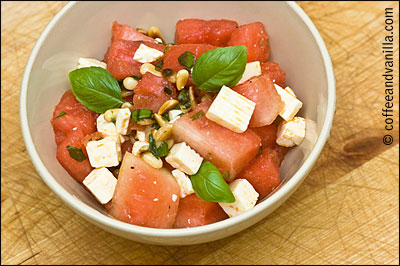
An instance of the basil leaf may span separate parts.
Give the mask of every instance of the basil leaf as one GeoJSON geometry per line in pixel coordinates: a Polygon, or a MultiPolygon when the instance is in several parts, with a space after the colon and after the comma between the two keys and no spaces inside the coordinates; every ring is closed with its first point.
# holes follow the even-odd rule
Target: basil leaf
{"type": "Polygon", "coordinates": [[[154,139],[152,135],[150,133],[149,138],[149,151],[157,158],[159,158],[156,144],[154,139]]]}
{"type": "Polygon", "coordinates": [[[193,66],[194,62],[195,56],[192,52],[186,51],[178,57],[178,61],[180,64],[181,65],[190,68],[193,66]]]}
{"type": "Polygon", "coordinates": [[[247,61],[247,48],[242,45],[241,46],[237,46],[218,48],[205,52],[197,59],[192,72],[192,77],[194,82],[198,89],[209,92],[218,92],[223,85],[230,87],[236,85],[243,75],[247,61]]]}
{"type": "Polygon", "coordinates": [[[54,119],[54,120],[66,114],[67,113],[63,111],[59,113],[54,119]]]}
{"type": "Polygon", "coordinates": [[[194,190],[196,195],[200,198],[205,201],[219,202],[223,202],[230,203],[235,202],[235,198],[228,185],[222,176],[218,168],[208,161],[203,161],[202,165],[198,171],[195,175],[190,176],[192,184],[194,190]]]}
{"type": "Polygon", "coordinates": [[[129,76],[135,79],[135,80],[139,81],[143,78],[142,77],[133,75],[129,76]]]}
{"type": "Polygon", "coordinates": [[[172,95],[172,89],[168,87],[164,87],[164,92],[168,95],[172,95]]]}
{"type": "Polygon", "coordinates": [[[131,114],[131,116],[134,122],[136,123],[140,120],[148,118],[153,118],[154,116],[153,111],[149,109],[135,109],[131,114]]]}
{"type": "Polygon", "coordinates": [[[156,64],[155,62],[155,67],[157,71],[161,71],[161,69],[163,66],[163,60],[158,61],[156,64]]]}
{"type": "Polygon", "coordinates": [[[173,70],[169,68],[165,68],[167,69],[162,70],[162,76],[166,78],[172,75],[173,74],[173,70]]]}
{"type": "Polygon", "coordinates": [[[162,115],[163,119],[164,119],[168,122],[169,120],[170,122],[169,113],[167,112],[162,115]]]}
{"type": "Polygon", "coordinates": [[[230,176],[230,174],[229,171],[225,172],[224,177],[224,178],[228,179],[230,176]]]}
{"type": "Polygon", "coordinates": [[[183,105],[189,102],[190,102],[189,93],[187,92],[189,92],[188,88],[186,88],[182,90],[181,91],[178,96],[178,101],[179,101],[181,105],[183,105]]]}
{"type": "Polygon", "coordinates": [[[107,70],[100,67],[85,67],[74,70],[69,73],[69,78],[72,90],[73,93],[79,102],[80,102],[89,109],[97,113],[103,113],[109,109],[118,107],[125,102],[122,98],[120,86],[113,76],[107,70]]]}
{"type": "Polygon", "coordinates": [[[87,158],[81,149],[79,149],[73,146],[67,145],[69,146],[66,146],[67,149],[71,158],[75,159],[76,161],[81,162],[87,159],[87,158]]]}
{"type": "Polygon", "coordinates": [[[204,114],[203,110],[198,111],[196,114],[195,113],[192,117],[191,115],[192,122],[193,121],[202,117],[204,114]]]}
{"type": "Polygon", "coordinates": [[[156,141],[155,141],[153,136],[151,135],[149,135],[149,151],[157,158],[164,157],[168,155],[169,153],[168,144],[164,141],[162,141],[160,145],[157,147],[156,141]]]}
{"type": "Polygon", "coordinates": [[[164,157],[168,155],[169,153],[168,144],[164,141],[162,141],[160,145],[157,149],[158,155],[160,157],[164,157]]]}

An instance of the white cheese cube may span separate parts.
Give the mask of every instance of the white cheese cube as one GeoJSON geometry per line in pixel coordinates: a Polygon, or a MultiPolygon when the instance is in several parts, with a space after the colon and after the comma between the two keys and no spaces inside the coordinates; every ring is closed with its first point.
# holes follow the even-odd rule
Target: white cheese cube
{"type": "Polygon", "coordinates": [[[241,78],[238,83],[239,84],[243,83],[252,78],[258,76],[262,74],[260,62],[259,61],[255,61],[246,64],[245,70],[241,78]]]}
{"type": "Polygon", "coordinates": [[[181,171],[177,169],[175,169],[171,172],[177,183],[180,189],[180,197],[183,198],[190,194],[194,193],[194,192],[190,178],[184,173],[181,171]]]}
{"type": "Polygon", "coordinates": [[[211,105],[206,115],[207,118],[237,133],[243,133],[247,128],[252,115],[256,104],[252,101],[248,99],[224,85],[219,92],[217,96],[211,105]]]}
{"type": "Polygon", "coordinates": [[[83,180],[83,183],[101,204],[106,204],[112,199],[117,182],[117,180],[111,172],[106,168],[99,168],[91,171],[89,175],[83,180]]]}
{"type": "Polygon", "coordinates": [[[219,204],[228,215],[230,217],[236,216],[249,210],[254,207],[257,201],[259,195],[250,183],[245,179],[237,179],[229,184],[229,186],[235,198],[235,202],[231,203],[225,203],[221,202],[219,204]]]}
{"type": "Polygon", "coordinates": [[[184,113],[184,112],[180,110],[170,110],[169,113],[169,119],[170,119],[169,123],[173,123],[178,119],[182,116],[180,115],[184,113]]]}
{"type": "Polygon", "coordinates": [[[108,136],[119,136],[121,144],[125,142],[125,138],[118,133],[117,131],[116,124],[112,122],[106,121],[104,117],[104,114],[101,114],[97,119],[96,121],[97,131],[103,133],[108,136]]]}
{"type": "Polygon", "coordinates": [[[136,135],[136,139],[142,142],[145,142],[146,140],[146,133],[145,131],[137,130],[136,135]]]}
{"type": "Polygon", "coordinates": [[[106,63],[100,61],[95,59],[87,58],[79,58],[78,61],[78,68],[89,67],[94,66],[98,67],[102,67],[102,68],[106,69],[107,67],[106,63]]]}
{"type": "Polygon", "coordinates": [[[127,133],[128,128],[131,114],[130,110],[127,108],[119,108],[117,112],[115,127],[116,125],[116,130],[119,134],[126,135],[127,133]]]}
{"type": "Polygon", "coordinates": [[[284,105],[279,115],[285,120],[288,121],[293,119],[293,118],[298,112],[302,106],[302,102],[298,100],[292,89],[291,90],[288,86],[284,89],[279,86],[280,85],[274,84],[277,91],[280,96],[282,101],[284,105]]]}
{"type": "Polygon", "coordinates": [[[292,120],[288,121],[282,121],[278,128],[277,135],[276,143],[282,146],[289,147],[291,147],[295,145],[299,145],[303,140],[305,136],[306,124],[306,122],[304,118],[300,117],[296,117],[292,120]]]}
{"type": "Polygon", "coordinates": [[[169,155],[165,158],[168,163],[175,168],[176,168],[189,175],[193,175],[196,174],[200,167],[203,160],[201,156],[188,146],[187,146],[185,142],[181,142],[183,143],[174,144],[171,149],[169,155]]]}
{"type": "Polygon", "coordinates": [[[132,154],[136,156],[140,156],[140,153],[148,150],[149,148],[149,143],[147,142],[141,141],[137,141],[133,144],[132,149],[132,154]]]}
{"type": "Polygon", "coordinates": [[[108,167],[117,166],[122,159],[120,139],[119,136],[108,136],[103,139],[93,141],[89,141],[86,148],[91,166],[95,168],[104,167],[108,167]]]}
{"type": "Polygon", "coordinates": [[[139,48],[136,51],[134,55],[133,60],[135,60],[141,63],[149,63],[155,61],[161,57],[163,56],[163,52],[162,52],[158,50],[147,46],[143,44],[140,44],[139,48]]]}

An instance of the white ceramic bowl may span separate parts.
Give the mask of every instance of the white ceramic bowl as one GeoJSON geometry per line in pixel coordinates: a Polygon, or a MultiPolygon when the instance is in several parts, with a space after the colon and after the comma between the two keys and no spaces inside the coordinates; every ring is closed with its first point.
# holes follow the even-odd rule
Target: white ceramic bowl
{"type": "Polygon", "coordinates": [[[63,201],[84,218],[106,230],[126,238],[141,242],[166,245],[184,245],[200,243],[216,240],[236,233],[256,223],[269,214],[285,201],[299,186],[314,164],[329,136],[335,109],[335,81],[329,54],[319,33],[309,18],[295,2],[121,2],[70,2],[52,20],[41,35],[32,51],[25,70],[21,87],[20,104],[20,114],[23,136],[30,156],[37,170],[45,182],[63,201]],[[68,74],[76,66],[78,57],[89,57],[102,59],[110,43],[112,21],[116,20],[121,23],[146,28],[157,25],[168,41],[172,43],[177,20],[183,18],[219,19],[223,18],[235,20],[242,24],[259,21],[263,22],[270,37],[271,60],[278,62],[287,74],[287,84],[293,88],[304,104],[299,115],[316,122],[316,136],[309,138],[287,155],[281,168],[282,183],[278,189],[262,202],[246,213],[220,222],[195,228],[181,229],[154,229],[124,223],[110,217],[96,200],[76,182],[72,179],[56,160],[56,146],[50,121],[54,107],[58,102],[63,92],[69,89],[68,74]]]}

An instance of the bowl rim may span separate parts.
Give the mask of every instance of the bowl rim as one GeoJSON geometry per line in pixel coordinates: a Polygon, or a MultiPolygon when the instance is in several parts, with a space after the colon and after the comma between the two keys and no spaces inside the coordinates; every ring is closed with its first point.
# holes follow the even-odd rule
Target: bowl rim
{"type": "Polygon", "coordinates": [[[327,78],[328,92],[327,110],[320,134],[313,148],[308,157],[303,164],[289,180],[278,190],[266,200],[258,204],[250,210],[240,215],[211,224],[192,228],[164,229],[145,227],[126,223],[105,215],[87,205],[64,189],[53,177],[42,162],[37,152],[30,133],[26,106],[27,104],[27,93],[32,67],[38,52],[55,24],[73,7],[80,3],[76,1],[71,1],[64,6],[51,20],[39,37],[31,52],[24,71],[21,86],[20,99],[19,104],[21,129],[24,141],[29,155],[37,171],[43,180],[52,191],[56,194],[69,206],[80,215],[101,225],[115,230],[137,235],[155,237],[174,238],[200,235],[217,231],[243,222],[251,217],[261,213],[269,206],[278,206],[285,201],[279,202],[285,196],[289,197],[302,182],[312,168],[320,154],[326,142],[329,137],[335,111],[336,99],[336,83],[333,69],[331,59],[326,46],[316,27],[311,20],[298,4],[293,1],[286,1],[287,6],[292,9],[303,22],[311,33],[318,46],[323,59],[327,78]]]}

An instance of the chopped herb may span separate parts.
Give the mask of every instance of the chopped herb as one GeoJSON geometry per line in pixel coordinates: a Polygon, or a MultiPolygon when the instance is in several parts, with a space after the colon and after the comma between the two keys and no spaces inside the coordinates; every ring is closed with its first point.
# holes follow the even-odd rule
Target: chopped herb
{"type": "Polygon", "coordinates": [[[161,116],[168,121],[170,121],[169,114],[170,113],[165,113],[161,116]]]}
{"type": "Polygon", "coordinates": [[[230,176],[230,174],[228,170],[226,173],[225,171],[224,178],[229,178],[230,176]]]}
{"type": "Polygon", "coordinates": [[[79,149],[73,146],[67,145],[69,146],[66,146],[67,149],[71,158],[75,159],[76,161],[81,162],[85,160],[87,158],[83,152],[82,149],[79,149]]]}
{"type": "Polygon", "coordinates": [[[156,63],[155,64],[155,65],[157,71],[161,71],[161,69],[163,66],[163,60],[161,60],[156,63]]]}
{"type": "Polygon", "coordinates": [[[148,118],[153,118],[154,116],[153,111],[149,109],[135,109],[131,114],[131,116],[134,122],[136,123],[140,120],[148,118]]]}
{"type": "Polygon", "coordinates": [[[173,74],[173,70],[169,68],[165,68],[167,69],[162,70],[162,72],[161,72],[163,77],[168,77],[172,75],[173,74]]]}
{"type": "Polygon", "coordinates": [[[182,116],[186,113],[181,113],[179,114],[178,115],[178,116],[182,116]]]}
{"type": "Polygon", "coordinates": [[[195,55],[192,53],[188,51],[185,52],[179,56],[178,60],[181,65],[186,67],[191,68],[194,64],[195,55]]]}
{"type": "Polygon", "coordinates": [[[169,47],[169,45],[167,45],[164,50],[163,52],[164,54],[168,51],[169,47]]]}
{"type": "Polygon", "coordinates": [[[159,157],[163,157],[167,156],[169,152],[168,145],[165,141],[162,141],[159,147],[158,148],[158,153],[159,157]]]}
{"type": "Polygon", "coordinates": [[[111,118],[111,122],[115,124],[116,123],[116,119],[117,118],[113,117],[111,118]]]}
{"type": "Polygon", "coordinates": [[[180,92],[178,96],[178,100],[180,103],[180,104],[184,105],[186,103],[190,102],[189,94],[188,93],[188,89],[186,88],[184,89],[180,92]]]}
{"type": "Polygon", "coordinates": [[[204,114],[203,110],[198,111],[196,114],[195,113],[192,117],[191,115],[192,121],[193,121],[202,117],[204,114]]]}
{"type": "Polygon", "coordinates": [[[172,89],[168,87],[164,87],[164,91],[167,95],[171,95],[172,93],[172,89]]]}
{"type": "Polygon", "coordinates": [[[99,138],[95,140],[98,141],[104,139],[104,137],[101,137],[99,138]]]}
{"type": "Polygon", "coordinates": [[[160,127],[161,126],[157,123],[155,123],[151,126],[153,126],[153,128],[158,130],[160,127]]]}
{"type": "Polygon", "coordinates": [[[66,114],[67,113],[63,111],[59,113],[54,119],[56,119],[66,114]]]}
{"type": "Polygon", "coordinates": [[[133,75],[129,76],[135,79],[135,80],[139,81],[143,78],[142,77],[133,75]]]}
{"type": "Polygon", "coordinates": [[[152,135],[149,135],[149,151],[157,158],[163,157],[167,156],[169,152],[168,145],[165,141],[162,141],[158,147],[152,135]]]}

